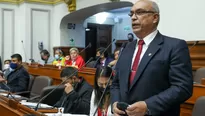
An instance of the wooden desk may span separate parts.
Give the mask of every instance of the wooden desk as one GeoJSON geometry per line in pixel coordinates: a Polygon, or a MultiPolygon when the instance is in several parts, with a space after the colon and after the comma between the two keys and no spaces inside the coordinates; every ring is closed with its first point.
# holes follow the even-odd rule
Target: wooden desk
{"type": "Polygon", "coordinates": [[[42,116],[43,114],[39,112],[37,112],[27,107],[22,105],[18,102],[12,99],[9,99],[3,96],[0,96],[0,110],[1,116],[24,116],[26,114],[35,114],[37,116],[42,116]]]}
{"type": "MultiPolygon", "coordinates": [[[[32,66],[33,65],[29,66],[29,65],[26,67],[29,73],[30,74],[36,76],[48,76],[52,78],[53,80],[53,84],[56,85],[61,83],[60,74],[62,70],[63,69],[59,69],[55,67],[47,66],[36,66],[38,65],[32,66]]],[[[89,84],[93,86],[94,85],[94,81],[95,73],[96,69],[92,68],[88,68],[86,67],[84,68],[78,72],[78,75],[84,77],[84,78],[89,84]]]]}
{"type": "Polygon", "coordinates": [[[205,85],[203,85],[195,84],[193,90],[193,94],[191,98],[187,100],[184,104],[181,105],[181,111],[180,116],[192,116],[192,111],[195,103],[198,97],[199,98],[201,96],[205,96],[205,85]]]}

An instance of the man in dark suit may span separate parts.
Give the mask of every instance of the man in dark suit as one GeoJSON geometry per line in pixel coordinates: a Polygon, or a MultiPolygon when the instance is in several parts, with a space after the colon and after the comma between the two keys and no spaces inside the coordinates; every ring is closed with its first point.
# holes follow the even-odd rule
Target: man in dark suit
{"type": "Polygon", "coordinates": [[[27,91],[30,77],[29,78],[29,74],[26,70],[22,65],[22,58],[20,54],[13,54],[11,57],[11,59],[10,68],[5,71],[4,77],[0,76],[0,82],[5,82],[5,84],[0,83],[0,88],[3,89],[7,90],[11,92],[16,92],[27,91]],[[4,85],[7,84],[7,86],[4,85]]]}
{"type": "Polygon", "coordinates": [[[119,59],[118,64],[116,68],[116,78],[114,78],[111,89],[112,100],[113,106],[113,113],[116,115],[120,115],[124,114],[131,116],[142,116],[146,115],[159,116],[179,116],[180,112],[180,104],[187,100],[192,94],[193,86],[192,71],[192,67],[188,48],[186,42],[182,40],[165,36],[161,34],[157,31],[157,26],[159,22],[159,9],[156,3],[149,0],[140,0],[135,3],[131,9],[130,16],[132,20],[132,25],[133,31],[138,39],[128,44],[122,53],[119,59]],[[125,113],[117,108],[117,102],[125,102],[129,105],[125,111],[125,113]]]}

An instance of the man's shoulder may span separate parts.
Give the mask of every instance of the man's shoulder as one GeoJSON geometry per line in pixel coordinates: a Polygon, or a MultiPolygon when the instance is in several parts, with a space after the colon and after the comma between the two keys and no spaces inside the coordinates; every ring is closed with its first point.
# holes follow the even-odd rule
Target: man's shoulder
{"type": "Polygon", "coordinates": [[[185,42],[185,40],[178,38],[164,35],[161,35],[163,38],[165,45],[166,43],[169,44],[174,44],[175,45],[180,42],[185,42]]]}

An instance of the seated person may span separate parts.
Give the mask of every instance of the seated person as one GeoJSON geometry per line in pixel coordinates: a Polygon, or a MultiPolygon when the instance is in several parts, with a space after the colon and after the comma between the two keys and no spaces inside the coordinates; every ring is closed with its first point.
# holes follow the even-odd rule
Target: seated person
{"type": "Polygon", "coordinates": [[[92,88],[83,78],[79,77],[78,77],[77,73],[75,74],[71,77],[68,76],[71,76],[76,70],[77,72],[77,69],[73,67],[67,67],[63,69],[60,75],[63,81],[68,78],[69,78],[65,84],[65,91],[63,95],[59,101],[53,106],[58,107],[63,107],[64,109],[64,113],[79,114],[89,114],[90,107],[90,103],[91,95],[93,89],[92,88]]]}
{"type": "Polygon", "coordinates": [[[4,61],[4,70],[2,71],[6,71],[5,70],[10,68],[10,66],[11,60],[8,59],[4,61]]]}
{"type": "Polygon", "coordinates": [[[66,55],[65,58],[65,65],[69,63],[70,61],[70,55],[66,55]]]}
{"type": "Polygon", "coordinates": [[[42,50],[40,53],[42,61],[41,59],[40,63],[41,65],[48,64],[52,64],[54,60],[54,59],[51,55],[50,57],[50,53],[46,50],[42,50]]]}
{"type": "Polygon", "coordinates": [[[113,67],[114,68],[117,62],[119,55],[120,49],[115,49],[114,52],[114,60],[109,63],[108,65],[109,67],[113,67]]]}
{"type": "Polygon", "coordinates": [[[0,86],[1,89],[7,90],[11,92],[18,92],[27,91],[30,77],[29,78],[29,74],[26,70],[22,65],[22,58],[20,54],[13,54],[11,57],[11,59],[10,68],[6,70],[4,76],[0,76],[0,82],[5,82],[8,86],[8,87],[4,85],[6,84],[1,83],[0,86]]]}
{"type": "Polygon", "coordinates": [[[55,59],[52,64],[56,66],[65,66],[65,59],[63,55],[63,53],[60,49],[56,49],[58,50],[55,50],[55,59]]]}
{"type": "Polygon", "coordinates": [[[98,109],[95,115],[96,116],[112,116],[113,114],[112,115],[111,110],[110,93],[110,85],[111,85],[113,76],[112,75],[112,69],[109,67],[98,67],[96,71],[95,82],[94,89],[92,93],[90,105],[90,115],[93,116],[96,110],[97,109],[98,109]],[[108,82],[110,76],[112,76],[109,85],[106,90],[105,94],[99,106],[99,107],[96,106],[98,105],[101,95],[102,97],[102,94],[105,89],[106,85],[108,82]]]}
{"type": "Polygon", "coordinates": [[[96,57],[97,60],[99,56],[100,57],[99,61],[97,61],[95,68],[96,66],[96,68],[100,66],[108,66],[108,65],[112,60],[113,62],[113,59],[109,57],[108,56],[108,52],[104,50],[106,49],[104,48],[98,48],[96,54],[97,59],[96,57]]]}
{"type": "Polygon", "coordinates": [[[72,66],[77,68],[81,68],[85,63],[83,58],[79,55],[79,52],[77,48],[72,48],[69,50],[70,54],[70,58],[69,62],[67,62],[66,66],[72,66]]]}

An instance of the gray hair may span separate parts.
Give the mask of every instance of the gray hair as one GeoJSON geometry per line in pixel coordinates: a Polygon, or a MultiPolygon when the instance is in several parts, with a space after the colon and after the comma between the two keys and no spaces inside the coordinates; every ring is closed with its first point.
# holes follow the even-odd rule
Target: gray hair
{"type": "Polygon", "coordinates": [[[78,54],[79,52],[79,50],[77,48],[73,47],[74,48],[70,48],[69,52],[73,51],[73,50],[77,52],[78,54]]]}
{"type": "Polygon", "coordinates": [[[155,12],[159,14],[160,12],[159,8],[156,2],[150,0],[151,4],[152,2],[152,7],[155,12]]]}

